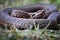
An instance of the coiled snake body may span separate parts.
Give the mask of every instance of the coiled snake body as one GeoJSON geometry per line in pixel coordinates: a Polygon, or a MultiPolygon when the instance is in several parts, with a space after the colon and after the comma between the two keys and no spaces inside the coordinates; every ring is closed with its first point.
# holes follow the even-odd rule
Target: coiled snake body
{"type": "Polygon", "coordinates": [[[50,4],[28,4],[30,5],[19,6],[21,7],[16,7],[6,8],[0,11],[0,24],[4,25],[7,24],[9,26],[15,25],[15,27],[17,27],[19,29],[25,29],[31,26],[34,26],[34,22],[36,24],[39,24],[40,28],[44,28],[50,21],[51,23],[48,28],[53,29],[58,29],[57,24],[59,20],[60,22],[60,12],[58,12],[56,7],[54,5],[50,4]],[[45,17],[44,18],[46,19],[42,19],[38,18],[40,19],[34,18],[19,18],[10,16],[9,13],[11,13],[12,10],[17,10],[15,9],[20,10],[22,10],[26,12],[28,12],[28,14],[31,13],[36,12],[38,10],[45,10],[45,15],[44,13],[45,17]]]}

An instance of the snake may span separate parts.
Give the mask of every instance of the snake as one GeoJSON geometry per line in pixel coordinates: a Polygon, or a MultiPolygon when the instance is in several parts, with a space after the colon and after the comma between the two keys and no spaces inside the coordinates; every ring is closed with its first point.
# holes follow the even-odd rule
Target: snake
{"type": "Polygon", "coordinates": [[[26,29],[30,27],[34,27],[34,25],[39,25],[39,28],[44,28],[49,22],[50,24],[48,27],[48,29],[59,29],[57,26],[57,24],[60,20],[60,12],[58,12],[57,7],[55,5],[51,4],[42,4],[38,3],[40,4],[29,4],[21,6],[11,7],[5,8],[0,10],[0,24],[6,26],[7,25],[9,27],[14,26],[19,29],[21,30],[22,29],[26,29]],[[29,14],[33,14],[33,13],[37,14],[35,12],[39,10],[44,10],[45,11],[45,15],[44,13],[45,17],[43,19],[39,18],[21,18],[15,17],[8,15],[14,10],[22,10],[28,13],[29,14]]]}

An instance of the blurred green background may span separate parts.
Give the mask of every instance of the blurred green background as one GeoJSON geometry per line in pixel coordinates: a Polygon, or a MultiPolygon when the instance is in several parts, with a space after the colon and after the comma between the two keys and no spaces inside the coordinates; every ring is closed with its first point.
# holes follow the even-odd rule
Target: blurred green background
{"type": "MultiPolygon", "coordinates": [[[[34,35],[36,34],[40,39],[43,39],[43,40],[60,40],[60,30],[58,30],[56,31],[56,30],[46,30],[45,28],[41,30],[41,29],[37,29],[36,27],[35,30],[25,30],[25,31],[19,31],[18,29],[14,29],[14,30],[7,30],[6,28],[4,30],[0,27],[0,40],[20,40],[20,39],[24,39],[22,37],[26,35],[27,36],[27,40],[29,39],[28,37],[34,34],[33,33],[35,33],[34,35]],[[39,33],[41,33],[39,34],[39,33]],[[38,33],[37,32],[38,32],[38,33]],[[37,34],[36,33],[37,33],[37,34]]],[[[22,6],[22,5],[32,4],[33,3],[53,4],[57,6],[58,10],[60,10],[60,0],[0,0],[0,11],[2,8],[5,8],[5,7],[15,7],[15,6],[22,6]]],[[[35,36],[36,40],[39,38],[36,38],[35,36]]],[[[60,25],[60,24],[59,25],[60,25]]],[[[26,38],[25,38],[26,39],[26,38]]],[[[30,38],[31,39],[31,38],[30,38]]],[[[32,40],[33,40],[33,39],[32,40]]]]}
{"type": "Polygon", "coordinates": [[[27,4],[38,3],[51,4],[53,4],[57,6],[59,10],[60,8],[60,0],[0,0],[0,9],[5,7],[16,6],[26,5],[27,4]]]}

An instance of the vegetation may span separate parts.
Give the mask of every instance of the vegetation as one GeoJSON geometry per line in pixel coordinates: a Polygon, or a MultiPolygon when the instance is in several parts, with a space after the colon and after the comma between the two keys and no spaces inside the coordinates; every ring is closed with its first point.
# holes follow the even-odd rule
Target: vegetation
{"type": "MultiPolygon", "coordinates": [[[[35,28],[33,31],[31,28],[29,28],[26,30],[19,30],[16,28],[14,28],[10,30],[5,27],[4,29],[1,25],[0,28],[0,40],[60,40],[60,30],[51,30],[46,28],[50,25],[48,23],[47,26],[43,29],[39,29],[39,25],[38,24],[36,28],[36,25],[34,26],[35,28]]],[[[60,11],[60,0],[0,0],[0,9],[7,7],[13,6],[17,6],[29,4],[37,2],[38,4],[38,2],[41,3],[53,4],[57,6],[59,11],[60,11]]],[[[58,24],[56,25],[60,27],[60,24],[58,24]]]]}
{"type": "MultiPolygon", "coordinates": [[[[8,30],[5,26],[5,28],[0,27],[0,39],[3,40],[60,40],[60,30],[51,30],[46,28],[50,25],[50,23],[48,24],[47,25],[44,29],[39,29],[39,25],[35,25],[34,27],[36,27],[32,30],[33,29],[29,28],[25,30],[19,30],[16,28],[12,28],[14,29],[8,30]]],[[[58,25],[59,27],[60,25],[60,24],[58,25]]],[[[15,27],[15,26],[14,25],[14,27],[15,27]]]]}

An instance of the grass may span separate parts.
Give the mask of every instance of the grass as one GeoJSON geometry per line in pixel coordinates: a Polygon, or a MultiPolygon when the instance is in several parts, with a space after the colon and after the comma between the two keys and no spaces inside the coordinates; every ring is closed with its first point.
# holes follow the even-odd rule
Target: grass
{"type": "MultiPolygon", "coordinates": [[[[34,24],[35,29],[33,31],[31,25],[29,29],[28,27],[27,30],[18,30],[16,27],[15,29],[15,25],[13,29],[11,27],[11,30],[9,30],[8,31],[7,26],[3,29],[4,28],[0,27],[0,40],[60,40],[60,30],[51,30],[46,28],[50,25],[50,23],[48,24],[47,25],[44,29],[39,29],[39,24],[37,25],[34,24]]],[[[24,5],[28,3],[34,3],[35,1],[36,0],[23,1],[24,2],[20,1],[20,3],[19,0],[18,1],[19,2],[14,3],[11,4],[13,5],[7,5],[10,6],[15,6],[24,5]]],[[[60,0],[56,0],[55,2],[55,0],[51,0],[51,4],[54,4],[58,6],[59,12],[60,10],[60,5],[59,7],[60,3],[60,0]]],[[[60,27],[60,24],[57,24],[58,27],[60,27]]],[[[1,0],[1,1],[2,1],[3,0],[1,0]]],[[[42,0],[41,1],[42,3],[42,0]]],[[[39,1],[38,0],[38,2],[39,2],[39,1]]]]}
{"type": "MultiPolygon", "coordinates": [[[[49,22],[46,27],[43,29],[39,29],[39,25],[34,25],[35,29],[33,30],[30,28],[29,28],[25,30],[19,30],[16,28],[12,28],[14,29],[8,30],[6,27],[5,29],[1,28],[0,29],[0,40],[57,40],[58,39],[59,40],[60,38],[60,30],[51,30],[46,28],[51,24],[49,22]]],[[[60,24],[57,25],[60,27],[60,24]]]]}

